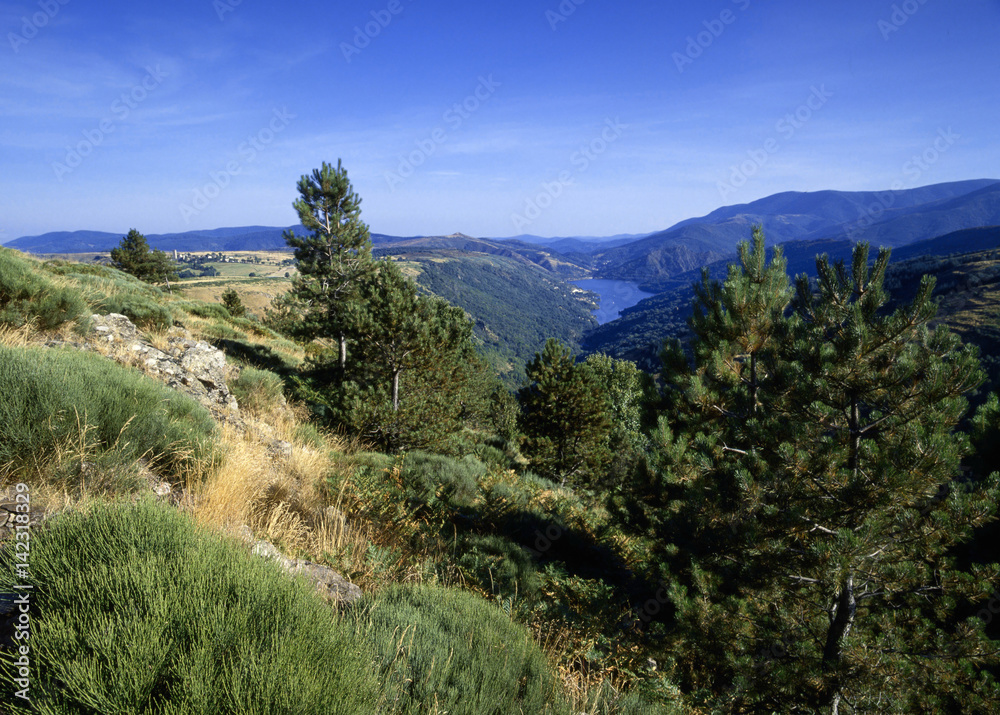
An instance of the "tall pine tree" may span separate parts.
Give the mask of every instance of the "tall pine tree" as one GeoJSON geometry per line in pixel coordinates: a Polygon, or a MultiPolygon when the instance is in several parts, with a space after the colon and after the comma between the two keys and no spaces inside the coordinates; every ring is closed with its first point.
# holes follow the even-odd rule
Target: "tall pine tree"
{"type": "Polygon", "coordinates": [[[460,428],[460,421],[485,379],[484,365],[475,353],[472,338],[472,324],[462,310],[452,306],[439,297],[420,294],[415,283],[405,277],[392,260],[376,261],[376,271],[361,283],[357,300],[350,312],[351,335],[356,345],[356,357],[346,374],[352,383],[344,388],[349,401],[346,418],[364,433],[389,449],[440,446],[443,440],[460,428]]]}
{"type": "Polygon", "coordinates": [[[288,245],[294,248],[299,275],[293,282],[292,293],[305,310],[304,320],[299,327],[304,337],[311,338],[331,336],[337,341],[339,349],[339,365],[342,371],[346,366],[350,311],[363,279],[373,271],[369,228],[360,219],[360,199],[354,191],[342,164],[339,159],[336,168],[325,162],[309,176],[303,175],[298,183],[299,197],[293,205],[304,228],[312,232],[308,236],[299,237],[291,229],[283,235],[288,245]]]}
{"type": "Polygon", "coordinates": [[[925,280],[913,304],[890,314],[882,285],[890,254],[884,250],[870,266],[867,246],[857,247],[850,267],[818,259],[818,283],[800,277],[793,313],[784,309],[789,297],[780,256],[765,268],[762,241],[755,236],[754,246],[741,247],[741,262],[722,285],[705,285],[694,326],[698,339],[695,374],[687,381],[688,415],[677,422],[686,432],[676,438],[669,432],[657,436],[665,485],[675,497],[672,515],[660,524],[670,548],[671,596],[677,613],[673,649],[688,688],[722,711],[838,713],[884,711],[890,702],[892,712],[974,712],[997,693],[993,683],[975,671],[996,657],[975,618],[962,623],[957,604],[988,598],[996,568],[958,569],[951,550],[997,514],[997,480],[982,488],[962,482],[959,464],[968,442],[955,428],[966,407],[964,397],[981,379],[976,356],[943,328],[930,331],[932,281],[925,280]]]}

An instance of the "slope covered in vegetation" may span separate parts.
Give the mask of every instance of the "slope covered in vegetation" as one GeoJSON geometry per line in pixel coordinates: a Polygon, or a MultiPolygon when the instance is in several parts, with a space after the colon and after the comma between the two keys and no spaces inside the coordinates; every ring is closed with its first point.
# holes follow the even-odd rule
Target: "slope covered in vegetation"
{"type": "MultiPolygon", "coordinates": [[[[2,487],[26,483],[33,509],[50,517],[34,529],[31,572],[20,573],[12,550],[6,549],[3,588],[34,578],[36,696],[53,712],[108,710],[192,712],[204,707],[262,712],[327,707],[378,713],[532,713],[831,712],[847,703],[875,710],[890,697],[899,712],[984,712],[998,696],[995,626],[978,615],[1000,576],[992,534],[1000,489],[993,456],[1000,420],[995,398],[967,421],[967,399],[982,381],[978,357],[934,321],[930,282],[894,277],[887,256],[857,250],[843,270],[821,262],[818,283],[791,283],[783,255],[768,255],[759,233],[722,278],[698,286],[690,352],[668,351],[655,383],[627,361],[595,355],[580,363],[555,339],[536,354],[516,397],[499,383],[473,351],[475,327],[462,312],[406,280],[407,263],[374,258],[356,213],[324,222],[325,198],[351,192],[343,170],[326,165],[300,183],[299,282],[263,321],[149,286],[110,268],[34,260],[0,249],[3,322],[0,341],[13,393],[2,487]],[[226,351],[239,413],[206,412],[152,380],[142,361],[92,332],[87,315],[111,306],[135,320],[146,344],[166,346],[179,329],[226,351]],[[366,594],[345,611],[332,611],[270,563],[254,560],[240,539],[265,540],[287,555],[338,570],[366,594]],[[135,594],[127,610],[109,598],[79,598],[94,589],[135,594]],[[111,632],[151,646],[128,649],[109,642],[111,632]],[[51,412],[52,431],[38,429],[40,410],[51,412]],[[198,667],[210,673],[201,685],[187,676],[198,667]],[[88,375],[88,386],[69,384],[74,374],[88,375]],[[165,503],[151,503],[151,481],[165,503]]],[[[988,258],[928,267],[990,303],[988,258]]],[[[1,655],[6,700],[16,704],[14,654],[1,655]]],[[[484,281],[496,264],[481,263],[484,281]]]]}

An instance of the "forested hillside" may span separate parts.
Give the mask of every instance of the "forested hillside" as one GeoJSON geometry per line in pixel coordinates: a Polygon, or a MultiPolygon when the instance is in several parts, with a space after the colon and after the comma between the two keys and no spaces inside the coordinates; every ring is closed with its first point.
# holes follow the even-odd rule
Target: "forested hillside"
{"type": "Polygon", "coordinates": [[[506,257],[453,251],[428,251],[393,249],[378,253],[396,257],[417,270],[416,281],[424,288],[466,311],[473,318],[475,336],[483,343],[483,354],[494,369],[513,384],[518,384],[523,377],[523,366],[543,347],[547,338],[553,337],[577,348],[584,333],[598,324],[590,312],[594,307],[580,290],[539,267],[506,257]]]}

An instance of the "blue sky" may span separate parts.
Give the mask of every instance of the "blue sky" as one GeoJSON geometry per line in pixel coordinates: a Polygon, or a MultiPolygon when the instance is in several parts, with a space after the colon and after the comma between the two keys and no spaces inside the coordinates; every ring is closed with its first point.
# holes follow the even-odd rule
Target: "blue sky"
{"type": "Polygon", "coordinates": [[[722,0],[687,2],[373,0],[266,3],[255,0],[184,0],[152,4],[105,0],[37,0],[0,4],[0,241],[56,230],[140,230],[149,234],[220,227],[294,224],[295,182],[322,162],[342,159],[363,202],[363,217],[375,232],[402,235],[605,235],[654,231],[718,208],[789,190],[884,190],[974,178],[1000,178],[1000,102],[1000,0],[803,3],[786,0],[722,0]]]}

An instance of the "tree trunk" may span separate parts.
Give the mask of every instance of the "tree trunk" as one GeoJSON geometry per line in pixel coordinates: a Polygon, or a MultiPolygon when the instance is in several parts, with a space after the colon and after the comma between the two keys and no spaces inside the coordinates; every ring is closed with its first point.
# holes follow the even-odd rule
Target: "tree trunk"
{"type": "Polygon", "coordinates": [[[343,371],[346,367],[347,351],[347,346],[346,337],[342,332],[339,337],[339,352],[340,366],[343,371]]]}
{"type": "Polygon", "coordinates": [[[398,413],[399,407],[399,379],[401,370],[393,370],[392,381],[392,395],[393,411],[398,413]]]}
{"type": "MultiPolygon", "coordinates": [[[[848,573],[841,585],[834,616],[829,629],[823,657],[824,669],[829,673],[838,667],[848,637],[855,621],[857,605],[853,585],[853,573],[848,573]]],[[[828,702],[834,715],[838,712],[841,698],[841,687],[839,682],[835,685],[828,702]]]]}
{"type": "Polygon", "coordinates": [[[850,424],[850,449],[848,467],[852,471],[854,476],[857,477],[859,471],[861,434],[860,419],[860,407],[857,397],[852,397],[850,424]]]}

